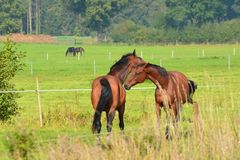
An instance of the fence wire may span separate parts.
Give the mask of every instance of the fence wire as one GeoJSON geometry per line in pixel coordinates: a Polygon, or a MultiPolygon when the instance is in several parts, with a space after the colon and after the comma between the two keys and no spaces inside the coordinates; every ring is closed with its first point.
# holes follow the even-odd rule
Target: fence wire
{"type": "MultiPolygon", "coordinates": [[[[10,90],[2,91],[1,89],[0,93],[29,93],[46,92],[86,92],[86,91],[90,92],[92,90],[89,88],[79,88],[75,89],[54,89],[38,90],[10,90]]],[[[156,89],[156,87],[135,87],[130,90],[149,90],[156,89]]],[[[224,87],[224,85],[207,85],[203,86],[204,85],[200,86],[197,87],[201,88],[213,88],[224,87]]]]}

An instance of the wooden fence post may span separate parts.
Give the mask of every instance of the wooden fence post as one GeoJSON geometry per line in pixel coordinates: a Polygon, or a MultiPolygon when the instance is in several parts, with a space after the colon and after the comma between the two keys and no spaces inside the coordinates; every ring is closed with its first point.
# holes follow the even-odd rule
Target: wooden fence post
{"type": "Polygon", "coordinates": [[[231,58],[229,53],[228,58],[228,68],[230,71],[231,67],[231,58]]]}
{"type": "Polygon", "coordinates": [[[33,75],[33,66],[31,61],[30,68],[30,74],[33,75]]]}
{"type": "Polygon", "coordinates": [[[36,78],[36,84],[37,90],[36,90],[38,98],[39,114],[40,118],[40,127],[44,126],[43,125],[42,118],[42,110],[40,97],[39,86],[39,81],[37,76],[36,78]]]}
{"type": "Polygon", "coordinates": [[[109,57],[108,55],[109,62],[111,59],[111,52],[109,52],[109,57]]]}
{"type": "Polygon", "coordinates": [[[94,79],[96,76],[96,62],[94,58],[93,67],[93,73],[94,71],[93,75],[94,73],[94,79]]]}

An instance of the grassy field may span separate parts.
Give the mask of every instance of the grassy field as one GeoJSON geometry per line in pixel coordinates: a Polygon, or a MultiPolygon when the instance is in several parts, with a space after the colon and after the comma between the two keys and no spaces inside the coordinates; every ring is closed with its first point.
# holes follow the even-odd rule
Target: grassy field
{"type": "MultiPolygon", "coordinates": [[[[191,45],[157,46],[130,46],[108,45],[83,45],[86,51],[82,57],[64,57],[68,45],[52,44],[17,44],[18,49],[26,52],[25,68],[12,80],[18,90],[36,90],[36,77],[39,77],[39,84],[41,90],[60,89],[69,89],[90,88],[92,80],[96,77],[107,73],[112,65],[123,55],[136,49],[138,55],[143,57],[145,61],[164,66],[168,70],[176,70],[185,73],[189,79],[194,80],[199,86],[193,98],[199,102],[201,109],[202,127],[200,131],[195,128],[192,121],[193,106],[186,104],[181,114],[181,120],[179,128],[181,134],[179,138],[167,142],[164,137],[165,125],[165,113],[162,117],[161,137],[158,136],[155,126],[154,89],[134,90],[127,91],[127,98],[125,120],[126,131],[124,136],[119,132],[118,123],[118,116],[115,116],[112,139],[113,147],[111,151],[94,145],[94,138],[90,130],[93,112],[90,99],[90,91],[72,92],[47,92],[41,93],[41,100],[43,111],[43,120],[44,126],[40,129],[37,93],[21,93],[21,98],[17,100],[21,108],[19,115],[10,122],[0,124],[1,129],[0,134],[0,157],[7,159],[7,149],[4,143],[7,135],[22,129],[31,130],[34,134],[37,147],[33,154],[36,159],[62,159],[57,157],[65,157],[65,159],[79,155],[86,159],[91,159],[97,156],[103,159],[217,159],[240,159],[240,69],[240,45],[191,45]],[[95,63],[95,76],[94,73],[94,61],[95,63]],[[232,53],[235,47],[235,55],[232,53]]],[[[135,87],[154,87],[150,80],[135,87]]],[[[106,133],[106,121],[104,115],[102,119],[103,125],[102,132],[106,133]]],[[[105,139],[103,134],[103,144],[105,139]]]]}

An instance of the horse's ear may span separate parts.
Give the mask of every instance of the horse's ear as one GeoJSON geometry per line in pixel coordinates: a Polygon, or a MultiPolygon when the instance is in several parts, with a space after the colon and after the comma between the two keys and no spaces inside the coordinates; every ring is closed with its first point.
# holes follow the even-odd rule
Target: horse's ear
{"type": "Polygon", "coordinates": [[[134,48],[133,55],[136,56],[136,52],[134,48]]]}

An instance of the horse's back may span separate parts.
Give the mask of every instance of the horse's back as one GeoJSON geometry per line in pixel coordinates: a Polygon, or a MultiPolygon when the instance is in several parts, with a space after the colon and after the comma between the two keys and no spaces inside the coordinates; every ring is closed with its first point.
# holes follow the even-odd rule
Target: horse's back
{"type": "Polygon", "coordinates": [[[109,75],[107,75],[107,79],[109,82],[112,90],[113,96],[113,104],[111,105],[116,106],[121,106],[124,102],[125,104],[126,94],[125,90],[120,80],[117,78],[113,76],[109,75]]]}
{"type": "Polygon", "coordinates": [[[125,98],[126,96],[125,91],[120,81],[116,77],[109,75],[104,75],[106,76],[101,76],[96,78],[92,83],[92,87],[91,98],[93,107],[96,109],[97,103],[98,105],[99,98],[101,95],[102,86],[100,81],[104,78],[108,81],[111,88],[112,94],[112,104],[110,105],[116,106],[121,105],[124,101],[125,103],[125,98]]]}
{"type": "Polygon", "coordinates": [[[177,102],[178,101],[182,101],[180,102],[185,103],[187,100],[188,95],[189,97],[189,89],[188,80],[186,76],[182,73],[177,71],[171,71],[170,73],[169,71],[169,76],[170,80],[168,88],[168,92],[170,93],[172,99],[176,100],[176,99],[173,98],[177,98],[177,102]]]}

